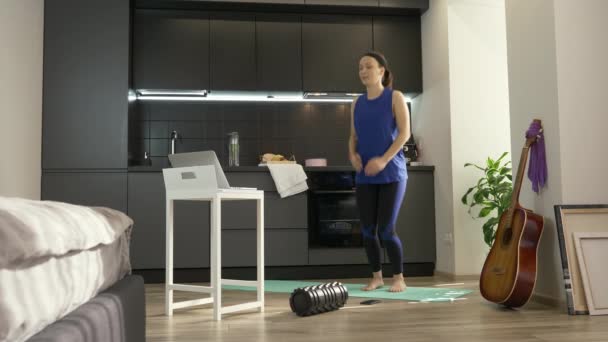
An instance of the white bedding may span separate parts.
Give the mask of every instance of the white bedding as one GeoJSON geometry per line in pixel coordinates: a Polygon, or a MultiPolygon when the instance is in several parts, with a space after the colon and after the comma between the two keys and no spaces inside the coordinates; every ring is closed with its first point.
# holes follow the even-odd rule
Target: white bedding
{"type": "Polygon", "coordinates": [[[103,207],[88,207],[53,201],[38,201],[20,198],[0,197],[0,268],[17,265],[21,262],[47,256],[60,256],[72,251],[89,249],[99,245],[112,243],[127,229],[133,225],[133,221],[127,216],[119,211],[103,207]]]}
{"type": "Polygon", "coordinates": [[[23,341],[69,313],[115,283],[130,272],[129,244],[132,220],[122,213],[111,209],[76,206],[58,202],[37,201],[0,197],[0,341],[23,341]]]}

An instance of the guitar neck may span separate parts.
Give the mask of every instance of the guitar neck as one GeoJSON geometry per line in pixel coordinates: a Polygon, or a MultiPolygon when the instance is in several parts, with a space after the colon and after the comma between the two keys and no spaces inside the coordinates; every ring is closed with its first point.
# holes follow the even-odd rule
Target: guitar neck
{"type": "Polygon", "coordinates": [[[522,150],[522,152],[519,163],[515,182],[513,185],[513,191],[511,200],[511,204],[510,208],[513,210],[519,203],[519,198],[521,187],[523,180],[524,174],[526,167],[527,157],[528,159],[529,146],[525,146],[522,150]]]}

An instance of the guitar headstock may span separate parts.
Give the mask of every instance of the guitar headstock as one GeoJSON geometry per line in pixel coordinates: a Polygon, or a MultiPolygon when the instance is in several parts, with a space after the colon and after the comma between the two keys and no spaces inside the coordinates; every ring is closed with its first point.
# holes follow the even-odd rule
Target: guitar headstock
{"type": "Polygon", "coordinates": [[[537,119],[534,119],[527,133],[528,133],[526,137],[525,148],[528,148],[540,139],[541,139],[541,135],[543,131],[541,120],[537,119]]]}

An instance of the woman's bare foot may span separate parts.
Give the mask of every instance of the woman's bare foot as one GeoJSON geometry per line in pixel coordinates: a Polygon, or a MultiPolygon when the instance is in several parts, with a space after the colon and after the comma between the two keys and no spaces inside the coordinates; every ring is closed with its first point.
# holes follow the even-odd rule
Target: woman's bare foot
{"type": "Polygon", "coordinates": [[[373,272],[373,276],[371,281],[368,283],[369,284],[361,289],[364,291],[371,291],[383,286],[384,284],[383,280],[382,273],[381,271],[377,272],[373,272]]]}
{"type": "Polygon", "coordinates": [[[393,275],[393,283],[390,289],[389,288],[389,292],[403,292],[407,287],[405,283],[404,278],[402,273],[398,274],[393,275]]]}

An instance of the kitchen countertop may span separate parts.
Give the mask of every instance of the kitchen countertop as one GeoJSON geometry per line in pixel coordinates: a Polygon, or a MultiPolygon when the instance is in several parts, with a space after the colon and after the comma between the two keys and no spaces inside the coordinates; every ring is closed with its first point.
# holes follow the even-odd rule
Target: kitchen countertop
{"type": "MultiPolygon", "coordinates": [[[[317,167],[304,167],[305,172],[342,172],[355,171],[352,167],[348,165],[341,166],[335,165],[337,166],[317,167]]],[[[255,166],[248,166],[230,167],[224,168],[224,172],[268,172],[268,168],[264,166],[255,166]]],[[[162,172],[162,166],[130,166],[128,169],[129,172],[162,172]]],[[[434,171],[434,166],[430,165],[423,165],[419,166],[408,166],[407,168],[409,172],[416,171],[434,171]]]]}

